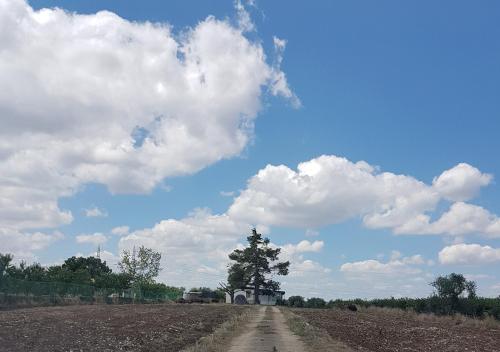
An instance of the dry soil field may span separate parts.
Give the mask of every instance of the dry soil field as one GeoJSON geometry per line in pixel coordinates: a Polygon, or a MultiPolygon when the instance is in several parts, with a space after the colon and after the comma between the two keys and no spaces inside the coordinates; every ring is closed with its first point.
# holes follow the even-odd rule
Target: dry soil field
{"type": "Polygon", "coordinates": [[[500,324],[475,323],[469,319],[457,319],[425,316],[394,310],[370,309],[357,312],[352,312],[345,310],[293,309],[292,311],[306,319],[309,324],[326,330],[333,339],[344,343],[356,350],[363,351],[382,351],[386,352],[407,351],[434,351],[445,352],[474,351],[495,352],[500,351],[500,324]]]}
{"type": "Polygon", "coordinates": [[[167,305],[76,306],[34,308],[5,311],[0,311],[0,348],[1,352],[12,351],[178,351],[187,346],[192,344],[201,337],[209,334],[219,325],[233,316],[242,312],[243,307],[224,305],[181,305],[171,304],[167,305]]]}

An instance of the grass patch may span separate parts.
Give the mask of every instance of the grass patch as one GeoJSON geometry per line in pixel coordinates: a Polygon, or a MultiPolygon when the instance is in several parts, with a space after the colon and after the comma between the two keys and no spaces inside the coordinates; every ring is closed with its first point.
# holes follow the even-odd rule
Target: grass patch
{"type": "Polygon", "coordinates": [[[181,351],[182,352],[222,352],[227,351],[227,347],[233,337],[239,333],[242,326],[247,323],[252,310],[256,308],[250,307],[240,314],[232,317],[227,321],[222,324],[212,333],[199,339],[195,344],[181,351]]]}

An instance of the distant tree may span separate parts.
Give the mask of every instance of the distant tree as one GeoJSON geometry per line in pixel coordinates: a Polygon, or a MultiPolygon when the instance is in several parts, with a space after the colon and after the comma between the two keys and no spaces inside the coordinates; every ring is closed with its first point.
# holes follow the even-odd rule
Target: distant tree
{"type": "Polygon", "coordinates": [[[123,290],[131,287],[131,278],[128,274],[124,273],[116,273],[110,272],[112,273],[106,273],[97,277],[94,283],[95,287],[100,288],[108,288],[110,289],[123,290]]]}
{"type": "Polygon", "coordinates": [[[445,276],[440,276],[435,279],[431,284],[437,291],[437,295],[442,298],[458,300],[458,298],[464,294],[464,292],[467,292],[469,298],[474,298],[476,295],[476,286],[475,282],[466,280],[466,278],[461,274],[452,273],[452,274],[445,276]]]}
{"type": "Polygon", "coordinates": [[[91,282],[94,283],[97,278],[104,275],[109,274],[113,271],[100,259],[92,256],[88,257],[77,257],[73,256],[65,260],[61,269],[69,271],[74,273],[79,271],[88,273],[91,282]]]}
{"type": "Polygon", "coordinates": [[[183,291],[184,293],[184,288],[180,287],[175,287],[167,286],[163,283],[149,282],[141,282],[139,285],[140,288],[144,297],[148,299],[163,299],[167,298],[173,300],[178,299],[176,298],[182,297],[183,291]]]}
{"type": "Polygon", "coordinates": [[[245,276],[249,278],[249,284],[254,288],[254,304],[260,304],[259,297],[261,289],[275,290],[279,290],[280,283],[269,278],[270,274],[274,273],[278,275],[288,275],[289,261],[283,262],[278,262],[278,257],[281,251],[280,248],[273,249],[269,246],[270,240],[267,238],[262,238],[261,234],[257,233],[256,229],[253,229],[251,235],[247,237],[249,246],[242,250],[238,249],[234,250],[229,256],[230,259],[240,265],[245,272],[245,276]]]}
{"type": "Polygon", "coordinates": [[[303,297],[301,296],[290,296],[288,299],[288,305],[291,307],[305,307],[305,301],[303,297]]]}
{"type": "Polygon", "coordinates": [[[231,303],[234,303],[234,295],[237,290],[244,289],[249,283],[251,279],[251,276],[247,274],[247,272],[244,267],[244,266],[239,263],[235,263],[229,267],[228,272],[228,276],[227,283],[218,283],[221,290],[229,294],[231,303]]]}
{"type": "Polygon", "coordinates": [[[306,303],[306,307],[309,308],[324,308],[326,307],[326,303],[324,299],[320,298],[312,297],[314,298],[309,298],[306,303]]]}
{"type": "Polygon", "coordinates": [[[127,274],[130,276],[133,283],[139,283],[143,282],[150,283],[154,282],[154,278],[158,276],[161,269],[160,263],[161,259],[161,253],[157,252],[152,249],[141,246],[137,251],[134,246],[133,251],[125,250],[123,251],[121,260],[118,265],[122,272],[127,274]]]}
{"type": "Polygon", "coordinates": [[[0,253],[0,278],[7,274],[7,270],[11,267],[11,263],[14,257],[10,254],[4,254],[0,253]]]}
{"type": "Polygon", "coordinates": [[[460,297],[464,297],[467,292],[467,296],[470,300],[476,297],[476,283],[472,281],[468,281],[462,274],[451,273],[453,274],[438,277],[430,284],[436,289],[438,297],[446,302],[448,306],[448,312],[454,312],[459,309],[460,301],[460,297]]]}
{"type": "Polygon", "coordinates": [[[47,279],[47,270],[46,268],[41,266],[39,263],[35,263],[28,266],[27,267],[23,261],[21,264],[23,266],[22,271],[23,278],[24,280],[33,281],[39,281],[39,282],[48,280],[47,279]]]}
{"type": "Polygon", "coordinates": [[[466,286],[465,288],[467,292],[469,300],[470,299],[478,298],[476,292],[477,286],[476,282],[472,281],[467,281],[465,285],[466,286]]]}
{"type": "Polygon", "coordinates": [[[219,288],[218,288],[214,290],[214,297],[216,301],[221,302],[225,302],[225,291],[219,288]]]}
{"type": "Polygon", "coordinates": [[[82,269],[74,271],[69,270],[68,268],[61,265],[54,265],[47,268],[47,277],[48,281],[58,282],[62,282],[80,284],[89,285],[92,283],[90,273],[86,270],[82,269]]]}

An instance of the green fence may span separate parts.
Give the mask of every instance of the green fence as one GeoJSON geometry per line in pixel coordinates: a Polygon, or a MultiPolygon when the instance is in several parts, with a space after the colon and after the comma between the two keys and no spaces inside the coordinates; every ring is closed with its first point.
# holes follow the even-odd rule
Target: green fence
{"type": "Polygon", "coordinates": [[[40,282],[15,279],[6,277],[0,278],[0,305],[7,306],[26,306],[40,304],[57,304],[100,303],[138,303],[165,302],[177,299],[177,295],[172,292],[163,293],[151,292],[137,288],[122,289],[108,288],[99,288],[89,285],[85,285],[61,282],[40,282]]]}

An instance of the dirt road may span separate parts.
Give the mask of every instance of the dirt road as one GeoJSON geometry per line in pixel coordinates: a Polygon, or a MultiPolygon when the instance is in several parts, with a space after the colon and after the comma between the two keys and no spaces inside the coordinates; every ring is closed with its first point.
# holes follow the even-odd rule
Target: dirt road
{"type": "Polygon", "coordinates": [[[286,324],[285,319],[283,315],[277,307],[261,307],[252,315],[251,319],[244,328],[243,333],[235,338],[230,345],[229,352],[274,352],[278,351],[297,352],[303,352],[307,351],[303,342],[295,335],[291,332],[286,324]]]}

